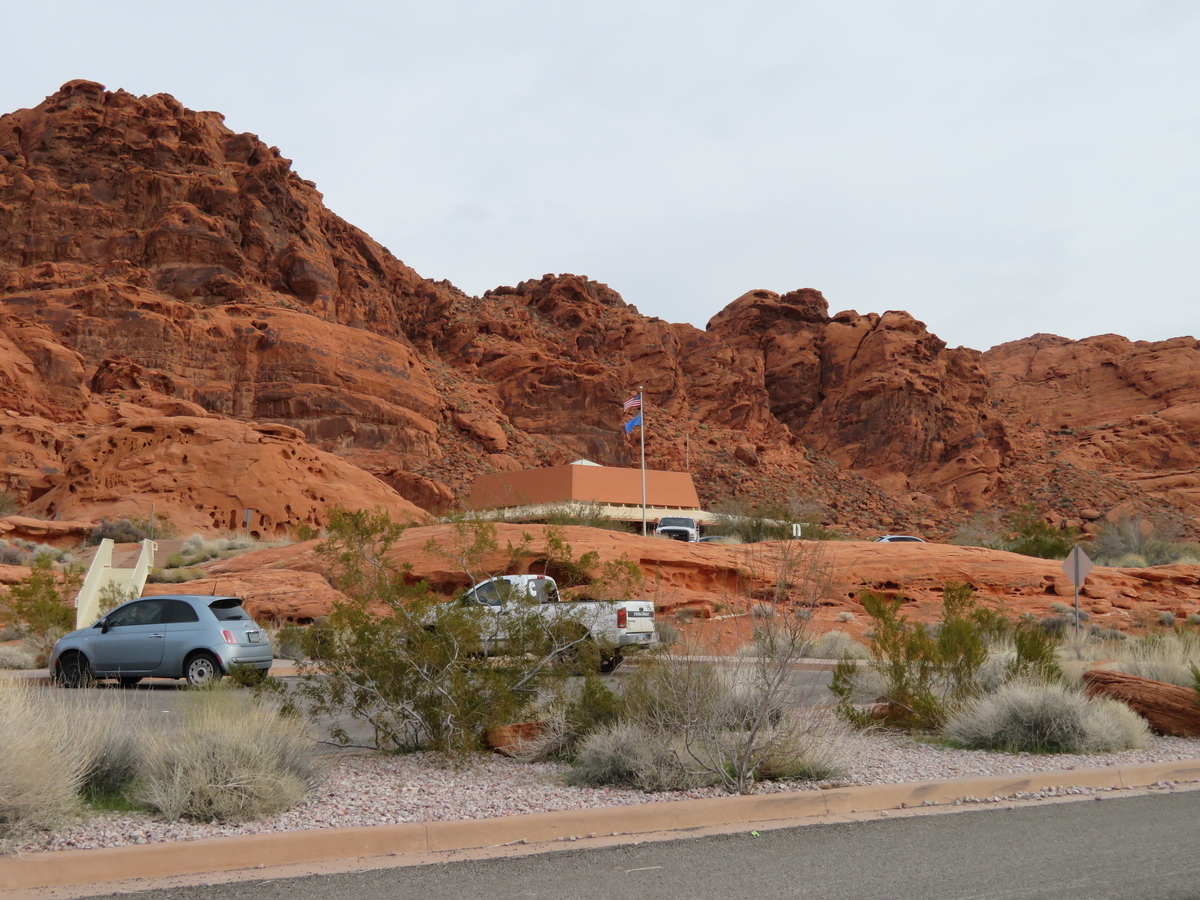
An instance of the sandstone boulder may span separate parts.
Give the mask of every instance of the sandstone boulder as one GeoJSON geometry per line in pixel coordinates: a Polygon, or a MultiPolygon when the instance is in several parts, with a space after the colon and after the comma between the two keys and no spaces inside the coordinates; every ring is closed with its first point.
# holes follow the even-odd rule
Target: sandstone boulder
{"type": "Polygon", "coordinates": [[[1105,696],[1124,703],[1145,718],[1157,733],[1187,737],[1200,737],[1200,699],[1195,690],[1122,673],[1099,669],[1084,672],[1083,679],[1089,696],[1105,696]]]}

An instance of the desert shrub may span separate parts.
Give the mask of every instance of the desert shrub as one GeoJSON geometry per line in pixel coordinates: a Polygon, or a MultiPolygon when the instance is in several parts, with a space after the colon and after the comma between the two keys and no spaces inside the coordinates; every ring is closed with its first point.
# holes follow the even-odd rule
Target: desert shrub
{"type": "Polygon", "coordinates": [[[1168,611],[1164,611],[1159,614],[1158,622],[1161,626],[1168,627],[1173,627],[1176,623],[1176,616],[1174,612],[1168,611]]]}
{"type": "Polygon", "coordinates": [[[126,518],[110,521],[105,518],[101,518],[89,535],[86,544],[95,545],[106,539],[112,540],[116,543],[137,543],[149,538],[149,531],[142,529],[126,518]]]}
{"type": "Polygon", "coordinates": [[[21,548],[10,544],[6,541],[0,540],[0,564],[11,565],[25,565],[28,560],[28,554],[21,548]]]}
{"type": "Polygon", "coordinates": [[[1089,554],[1098,564],[1125,567],[1143,567],[1193,561],[1197,555],[1196,545],[1181,540],[1182,533],[1179,528],[1156,520],[1146,520],[1137,515],[1104,525],[1096,536],[1089,550],[1089,554]]]}
{"type": "Polygon", "coordinates": [[[224,690],[198,692],[195,703],[185,711],[181,726],[157,732],[147,740],[134,797],[170,819],[241,821],[258,818],[291,808],[304,800],[319,781],[322,770],[302,721],[240,693],[224,690]]]}
{"type": "Polygon", "coordinates": [[[9,645],[0,645],[0,669],[17,670],[28,670],[36,667],[34,654],[28,648],[9,645]]]}
{"type": "MultiPolygon", "coordinates": [[[[412,583],[410,565],[392,565],[388,552],[409,525],[393,522],[385,512],[336,510],[331,513],[327,539],[317,548],[331,580],[347,599],[335,602],[326,622],[305,634],[306,662],[301,662],[300,702],[311,715],[344,714],[371,723],[376,747],[403,750],[425,746],[455,756],[480,748],[485,730],[525,719],[539,698],[555,693],[567,676],[576,671],[595,671],[604,648],[592,644],[582,623],[567,610],[550,620],[539,613],[535,599],[518,597],[506,605],[503,620],[476,604],[439,602],[424,582],[412,583]]],[[[474,584],[481,580],[483,562],[499,554],[495,526],[491,522],[458,520],[441,549],[474,584]]],[[[332,729],[334,741],[349,741],[344,729],[332,729]]]]}
{"type": "Polygon", "coordinates": [[[33,560],[29,576],[10,587],[7,596],[0,597],[0,622],[32,647],[39,663],[45,659],[58,637],[75,627],[75,610],[67,604],[78,590],[82,580],[80,572],[72,567],[62,570],[57,569],[49,558],[42,556],[33,560]]]}
{"type": "Polygon", "coordinates": [[[1160,632],[1131,640],[1124,635],[1118,640],[1099,635],[1084,644],[1081,655],[1089,660],[1104,662],[1106,667],[1129,674],[1186,687],[1191,686],[1191,671],[1193,666],[1200,665],[1200,636],[1192,632],[1160,632]]]}
{"type": "Polygon", "coordinates": [[[79,793],[83,785],[89,761],[89,749],[63,723],[64,713],[61,695],[31,686],[19,679],[0,679],[0,839],[11,837],[29,829],[54,827],[73,814],[80,804],[79,793]]]}
{"type": "Polygon", "coordinates": [[[1188,615],[1186,620],[1187,624],[1194,626],[1200,625],[1200,613],[1192,613],[1188,615]]]}
{"type": "MultiPolygon", "coordinates": [[[[585,772],[607,773],[619,783],[655,790],[647,784],[714,784],[733,792],[745,793],[759,780],[777,778],[801,778],[840,769],[842,753],[835,733],[841,727],[822,709],[797,705],[796,689],[791,681],[792,666],[811,641],[807,618],[787,614],[787,603],[802,595],[814,602],[828,591],[827,560],[820,545],[788,541],[781,545],[781,553],[748,553],[745,570],[752,573],[747,583],[774,583],[766,613],[754,620],[757,652],[726,660],[721,666],[667,654],[644,663],[625,681],[625,712],[620,723],[629,729],[610,734],[598,732],[585,743],[592,756],[580,763],[585,772]],[[653,756],[668,773],[637,781],[609,757],[618,751],[653,756]],[[769,558],[772,569],[764,570],[760,564],[769,558]]],[[[600,774],[588,774],[587,779],[601,778],[600,774]]]]}
{"type": "MultiPolygon", "coordinates": [[[[1069,623],[1074,624],[1074,620],[1076,616],[1076,611],[1073,605],[1060,602],[1052,602],[1049,607],[1051,611],[1057,615],[1066,617],[1069,623]]],[[[1078,619],[1080,623],[1088,622],[1091,617],[1088,611],[1081,609],[1078,612],[1078,619]]]]}
{"type": "Polygon", "coordinates": [[[994,692],[973,699],[952,714],[942,730],[947,739],[968,748],[1007,752],[1068,753],[1103,752],[1145,747],[1150,737],[1146,722],[1124,704],[1104,698],[1090,699],[1080,692],[1055,683],[1022,680],[1010,682],[994,692]]]}
{"type": "Polygon", "coordinates": [[[513,757],[527,761],[541,761],[551,759],[570,759],[574,757],[580,745],[589,735],[617,723],[627,711],[623,696],[611,690],[596,676],[588,674],[575,689],[568,688],[552,700],[548,709],[538,712],[537,716],[543,725],[540,734],[524,741],[509,751],[513,757]]]}
{"type": "Polygon", "coordinates": [[[961,545],[978,546],[1018,553],[1024,555],[1049,559],[1065,559],[1082,536],[1082,531],[1075,527],[1059,528],[1051,525],[1037,516],[1034,506],[1026,506],[1012,516],[1010,521],[1006,526],[999,516],[993,513],[980,513],[962,523],[951,542],[961,545]]]}
{"type": "Polygon", "coordinates": [[[1007,551],[1034,557],[1059,560],[1068,556],[1082,535],[1078,528],[1070,528],[1060,529],[1035,516],[1030,511],[1018,516],[1013,525],[1015,535],[1004,547],[1007,551]]]}
{"type": "Polygon", "coordinates": [[[835,669],[830,689],[839,697],[838,714],[858,726],[874,722],[873,713],[859,707],[863,699],[862,683],[882,683],[879,690],[884,718],[889,724],[913,728],[936,728],[944,722],[948,714],[982,691],[981,672],[989,657],[989,645],[1002,641],[1012,648],[1005,667],[1004,680],[1031,675],[1054,680],[1061,674],[1055,656],[1057,641],[1033,623],[1023,620],[1012,624],[992,610],[978,606],[971,587],[961,584],[945,585],[942,620],[933,626],[911,622],[900,613],[903,597],[888,598],[868,591],[858,597],[873,624],[869,672],[865,672],[851,660],[842,660],[835,669]]]}
{"type": "Polygon", "coordinates": [[[13,490],[8,490],[0,491],[0,517],[10,516],[16,514],[24,504],[24,499],[21,494],[13,490]]]}
{"type": "Polygon", "coordinates": [[[294,528],[294,540],[304,542],[316,539],[321,535],[318,529],[311,525],[306,523],[302,523],[294,528]]]}
{"type": "Polygon", "coordinates": [[[621,785],[649,792],[693,789],[712,784],[717,780],[715,774],[687,764],[690,754],[680,738],[668,732],[656,731],[633,722],[620,722],[604,728],[588,736],[582,741],[568,779],[571,783],[596,786],[621,785]]]}
{"type": "MultiPolygon", "coordinates": [[[[789,509],[781,507],[757,506],[743,501],[730,500],[717,504],[714,508],[715,519],[706,529],[708,534],[735,537],[747,544],[765,541],[784,540],[792,537],[792,524],[796,521],[789,509]]],[[[805,539],[814,539],[809,534],[805,525],[805,539]]]]}
{"type": "Polygon", "coordinates": [[[981,511],[964,520],[957,528],[950,542],[960,546],[977,546],[992,549],[1004,549],[1007,542],[1002,521],[998,513],[981,511]]]}
{"type": "Polygon", "coordinates": [[[148,583],[164,583],[171,584],[187,582],[205,578],[207,574],[204,569],[193,567],[186,568],[164,569],[152,568],[148,574],[147,579],[148,583]]]}
{"type": "Polygon", "coordinates": [[[681,636],[679,630],[670,623],[664,620],[657,620],[655,624],[655,629],[658,639],[658,649],[666,649],[680,642],[681,636]]]}
{"type": "Polygon", "coordinates": [[[802,656],[821,659],[841,659],[845,657],[856,659],[866,658],[868,654],[867,648],[843,631],[833,630],[817,636],[803,646],[802,656]]]}
{"type": "Polygon", "coordinates": [[[187,565],[189,560],[183,553],[174,553],[169,554],[165,562],[165,568],[178,568],[187,565]]]}
{"type": "Polygon", "coordinates": [[[848,611],[842,611],[837,614],[836,621],[843,623],[846,623],[854,621],[855,617],[853,613],[848,611]]]}
{"type": "Polygon", "coordinates": [[[553,526],[571,525],[597,528],[627,533],[640,532],[640,521],[636,524],[616,520],[603,513],[603,504],[591,501],[565,501],[551,505],[546,512],[546,523],[553,526]]]}
{"type": "Polygon", "coordinates": [[[683,607],[675,611],[675,618],[678,623],[683,624],[688,624],[694,621],[697,617],[695,609],[691,607],[683,607]]]}

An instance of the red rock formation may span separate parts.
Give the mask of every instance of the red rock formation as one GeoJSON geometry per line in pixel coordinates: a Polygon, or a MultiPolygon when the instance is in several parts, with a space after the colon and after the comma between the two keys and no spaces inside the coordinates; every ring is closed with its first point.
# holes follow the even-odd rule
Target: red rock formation
{"type": "Polygon", "coordinates": [[[48,478],[54,486],[27,508],[34,515],[94,518],[104,515],[148,515],[153,502],[156,514],[164,515],[182,531],[240,531],[245,509],[255,510],[249,528],[251,536],[270,540],[291,537],[300,526],[323,527],[332,507],[389,509],[395,516],[421,520],[426,514],[383,483],[341,459],[311,447],[299,431],[282,425],[249,425],[214,417],[162,416],[147,410],[145,415],[132,416],[79,443],[65,459],[62,472],[48,478]]]}
{"type": "Polygon", "coordinates": [[[1084,672],[1083,679],[1089,696],[1103,696],[1123,702],[1146,719],[1157,733],[1185,737],[1200,737],[1200,699],[1195,690],[1127,674],[1100,669],[1084,672]]]}
{"type": "MultiPolygon", "coordinates": [[[[371,238],[335,216],[277,149],[226,128],[219,113],[190,111],[166,94],[140,97],[77,80],[34,107],[0,117],[0,409],[0,484],[40,510],[92,516],[170,508],[194,525],[225,526],[233,506],[270,506],[261,483],[239,499],[221,474],[177,471],[176,438],[148,442],[124,463],[94,455],[109,441],[127,448],[135,418],[191,417],[205,434],[233,423],[260,446],[265,422],[298,429],[308,447],[338,456],[348,502],[409,500],[429,510],[447,510],[478,473],[565,462],[581,456],[614,466],[634,463],[636,441],[622,432],[620,402],[644,385],[648,403],[647,455],[652,468],[680,469],[688,458],[706,504],[726,499],[807,509],[853,533],[887,530],[947,534],[964,511],[1033,505],[1055,522],[1092,522],[1116,509],[1193,516],[1200,511],[1200,351],[1193,339],[1138,345],[1110,335],[1075,343],[1041,335],[987,352],[950,348],[905,312],[830,314],[819,291],[751,291],[713,318],[706,330],[644,317],[606,285],[574,275],[546,276],[474,297],[419,276],[371,238]],[[103,485],[88,466],[104,466],[103,485]],[[198,488],[210,476],[221,488],[198,488]]],[[[275,533],[318,516],[305,463],[274,461],[267,477],[285,481],[263,527],[275,533]]]]}
{"type": "MultiPolygon", "coordinates": [[[[644,594],[665,610],[686,606],[711,609],[715,604],[742,611],[750,603],[774,596],[780,572],[796,565],[795,553],[811,554],[829,573],[818,601],[829,614],[821,621],[828,628],[836,611],[851,611],[859,616],[853,624],[837,626],[860,634],[867,626],[858,597],[865,590],[906,597],[905,613],[920,621],[940,618],[944,585],[953,582],[972,584],[983,601],[1016,615],[1027,611],[1039,616],[1050,613],[1050,606],[1074,595],[1059,563],[979,547],[850,541],[818,542],[776,542],[739,546],[684,543],[570,525],[562,530],[577,559],[592,550],[604,561],[626,558],[637,563],[644,575],[644,594]]],[[[1097,625],[1126,629],[1169,609],[1181,615],[1200,611],[1200,572],[1196,566],[1162,566],[1149,569],[1094,568],[1083,588],[1081,602],[1097,625]]],[[[448,596],[471,581],[452,557],[458,536],[450,525],[410,528],[393,547],[393,561],[412,565],[411,578],[427,580],[435,590],[448,596]],[[446,555],[430,554],[430,544],[447,548],[446,555]]],[[[282,570],[322,572],[322,564],[310,542],[244,555],[209,568],[215,576],[282,570]]],[[[547,566],[540,527],[498,524],[496,536],[500,548],[521,544],[527,532],[534,538],[517,569],[555,573],[553,562],[547,566]]],[[[479,572],[499,573],[510,569],[508,551],[499,549],[478,563],[479,572]]]]}

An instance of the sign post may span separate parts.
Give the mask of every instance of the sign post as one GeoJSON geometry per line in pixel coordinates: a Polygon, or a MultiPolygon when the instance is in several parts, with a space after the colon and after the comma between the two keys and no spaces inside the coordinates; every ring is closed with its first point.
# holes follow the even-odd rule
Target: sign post
{"type": "Polygon", "coordinates": [[[1075,546],[1062,565],[1063,571],[1072,581],[1074,585],[1075,627],[1075,637],[1077,656],[1081,649],[1079,630],[1080,626],[1079,591],[1081,585],[1094,566],[1094,564],[1080,546],[1075,546]]]}

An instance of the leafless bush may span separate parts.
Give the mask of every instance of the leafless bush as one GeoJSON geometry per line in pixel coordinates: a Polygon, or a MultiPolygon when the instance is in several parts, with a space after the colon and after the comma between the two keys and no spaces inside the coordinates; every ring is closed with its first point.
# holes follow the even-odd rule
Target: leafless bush
{"type": "Polygon", "coordinates": [[[198,694],[195,705],[186,711],[183,726],[158,732],[148,739],[135,798],[172,819],[237,821],[258,818],[288,809],[305,799],[320,778],[321,770],[311,741],[298,717],[284,716],[268,706],[237,693],[220,690],[198,694]]]}

